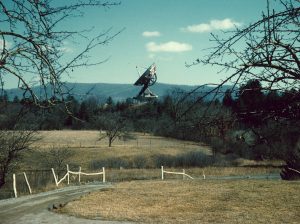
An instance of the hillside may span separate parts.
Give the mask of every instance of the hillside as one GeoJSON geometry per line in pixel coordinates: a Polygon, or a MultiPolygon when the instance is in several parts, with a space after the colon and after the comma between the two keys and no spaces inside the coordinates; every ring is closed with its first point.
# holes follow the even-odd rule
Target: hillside
{"type": "MultiPolygon", "coordinates": [[[[113,98],[114,101],[122,101],[128,99],[126,98],[131,98],[137,95],[141,87],[135,86],[131,84],[120,84],[98,83],[66,83],[67,88],[71,90],[71,94],[78,100],[83,100],[89,96],[93,96],[97,97],[101,101],[105,101],[109,96],[113,98]]],[[[167,84],[161,83],[157,83],[153,86],[149,88],[153,91],[153,92],[160,97],[164,96],[174,89],[180,89],[187,92],[193,90],[198,86],[186,85],[167,84]]],[[[9,99],[13,99],[17,95],[20,100],[23,96],[23,92],[19,89],[15,88],[13,89],[7,89],[6,91],[8,95],[9,99]]],[[[200,91],[204,92],[210,91],[212,87],[207,86],[200,91]]],[[[39,86],[34,87],[34,91],[39,95],[39,86]]],[[[209,96],[207,99],[209,100],[212,96],[209,96]]],[[[225,89],[229,87],[223,87],[225,89]]]]}

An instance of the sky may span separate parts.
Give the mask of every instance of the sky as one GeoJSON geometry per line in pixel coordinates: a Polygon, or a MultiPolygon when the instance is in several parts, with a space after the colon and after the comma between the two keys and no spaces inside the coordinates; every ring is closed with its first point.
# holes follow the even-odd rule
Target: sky
{"type": "MultiPolygon", "coordinates": [[[[134,83],[139,76],[138,72],[142,72],[154,62],[157,67],[158,82],[163,83],[190,85],[199,85],[207,83],[217,83],[227,75],[219,73],[217,69],[209,66],[198,65],[187,68],[184,63],[191,63],[198,58],[202,58],[209,53],[208,48],[215,45],[210,40],[210,32],[222,35],[221,29],[228,31],[238,27],[242,27],[260,18],[262,12],[266,7],[266,0],[150,0],[121,0],[121,4],[107,9],[99,8],[89,9],[83,18],[79,17],[65,22],[63,26],[73,29],[82,30],[93,27],[93,33],[102,32],[111,27],[111,35],[123,29],[110,43],[93,50],[91,54],[93,61],[109,60],[105,63],[91,67],[86,67],[74,70],[65,80],[80,83],[134,83]]],[[[67,56],[72,57],[85,44],[81,43],[75,45],[67,41],[63,47],[67,56]]]]}

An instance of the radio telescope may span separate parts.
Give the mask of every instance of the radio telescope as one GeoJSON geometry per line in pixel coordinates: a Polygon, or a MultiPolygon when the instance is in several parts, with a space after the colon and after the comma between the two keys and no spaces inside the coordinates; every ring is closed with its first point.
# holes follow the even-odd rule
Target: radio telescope
{"type": "Polygon", "coordinates": [[[157,80],[156,69],[156,65],[153,63],[139,78],[134,84],[136,86],[142,86],[142,88],[136,97],[134,97],[134,99],[141,100],[148,100],[159,97],[151,91],[150,92],[149,86],[153,86],[156,82],[157,80]]]}

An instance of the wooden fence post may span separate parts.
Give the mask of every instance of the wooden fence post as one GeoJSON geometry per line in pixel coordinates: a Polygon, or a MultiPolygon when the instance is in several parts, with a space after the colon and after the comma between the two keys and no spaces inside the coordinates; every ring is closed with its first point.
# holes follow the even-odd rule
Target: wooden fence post
{"type": "Polygon", "coordinates": [[[106,182],[105,168],[106,167],[102,167],[103,177],[103,183],[106,182]]]}
{"type": "Polygon", "coordinates": [[[161,177],[163,181],[164,179],[164,169],[162,165],[161,167],[161,177]]]}
{"type": "Polygon", "coordinates": [[[13,174],[13,188],[15,196],[15,198],[17,198],[17,194],[16,183],[16,176],[17,175],[13,174]]]}
{"type": "Polygon", "coordinates": [[[79,179],[78,177],[79,180],[79,184],[81,180],[81,165],[79,168],[79,179]]]}
{"type": "Polygon", "coordinates": [[[55,172],[53,168],[51,168],[54,178],[56,186],[58,187],[58,183],[57,178],[55,172]]]}
{"type": "Polygon", "coordinates": [[[32,192],[29,182],[27,178],[27,176],[25,172],[23,172],[25,179],[26,182],[29,190],[30,194],[32,194],[32,192]]]}

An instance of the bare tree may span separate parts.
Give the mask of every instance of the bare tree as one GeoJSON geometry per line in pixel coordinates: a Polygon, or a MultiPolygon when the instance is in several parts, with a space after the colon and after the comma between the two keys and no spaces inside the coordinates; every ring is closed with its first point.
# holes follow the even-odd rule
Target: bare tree
{"type": "MultiPolygon", "coordinates": [[[[225,73],[230,74],[220,83],[216,84],[214,90],[218,91],[226,84],[232,85],[231,91],[235,91],[239,87],[245,86],[252,80],[261,83],[259,87],[264,93],[281,92],[290,96],[288,100],[281,105],[277,105],[276,109],[272,108],[272,111],[263,106],[259,109],[250,107],[242,113],[248,116],[260,116],[260,118],[266,125],[270,118],[275,122],[284,122],[291,126],[295,125],[299,127],[300,109],[300,102],[299,98],[300,88],[300,0],[267,0],[267,6],[260,19],[249,25],[241,28],[237,27],[234,31],[227,32],[223,32],[221,37],[212,33],[212,39],[215,43],[215,47],[212,48],[207,57],[200,59],[196,59],[194,63],[186,64],[187,67],[199,64],[205,65],[209,65],[220,68],[220,73],[225,73]],[[272,7],[272,3],[282,7],[277,11],[272,7]]],[[[249,89],[244,89],[243,91],[255,92],[257,87],[252,87],[249,89]]],[[[259,139],[266,139],[258,133],[258,135],[259,139]]],[[[197,102],[201,101],[205,95],[197,100],[197,102]]],[[[290,142],[291,147],[295,144],[290,142]]],[[[236,111],[240,115],[241,111],[236,111]]],[[[252,130],[256,132],[252,126],[252,130]]]]}
{"type": "Polygon", "coordinates": [[[262,13],[262,18],[255,22],[243,28],[238,28],[234,31],[224,32],[222,37],[212,34],[212,38],[216,45],[206,58],[198,59],[194,62],[186,65],[187,67],[199,64],[210,65],[220,68],[220,72],[231,74],[219,84],[216,85],[215,90],[220,89],[223,85],[228,84],[233,85],[232,90],[237,86],[247,83],[250,80],[258,80],[262,85],[264,91],[287,91],[293,89],[299,91],[300,87],[300,46],[299,42],[300,38],[300,0],[280,0],[281,7],[281,11],[277,12],[272,8],[269,0],[267,0],[267,11],[262,13]]]}
{"type": "Polygon", "coordinates": [[[245,83],[252,79],[257,79],[263,83],[265,88],[269,90],[274,89],[279,90],[283,90],[295,88],[299,89],[300,71],[300,47],[299,43],[300,37],[300,0],[292,0],[280,1],[282,7],[282,11],[278,12],[271,8],[268,0],[267,9],[263,14],[261,19],[242,29],[237,28],[234,32],[225,32],[224,35],[231,35],[227,38],[225,38],[212,34],[213,41],[216,42],[216,46],[206,59],[197,59],[193,65],[200,63],[216,66],[220,66],[224,71],[228,71],[231,75],[221,84],[232,81],[235,84],[245,83]]]}
{"type": "Polygon", "coordinates": [[[72,164],[71,159],[71,157],[76,153],[67,147],[62,147],[52,146],[49,150],[45,151],[44,149],[42,150],[35,150],[30,154],[30,158],[28,159],[28,163],[33,164],[38,167],[45,169],[46,168],[50,170],[52,169],[50,168],[54,168],[56,173],[60,175],[66,171],[66,167],[67,163],[68,165],[72,164]]]}
{"type": "Polygon", "coordinates": [[[63,24],[71,18],[81,18],[84,14],[84,10],[90,7],[102,7],[107,8],[120,4],[109,0],[90,0],[58,1],[46,0],[42,1],[34,0],[12,0],[10,1],[0,1],[0,83],[2,91],[5,86],[5,77],[13,77],[17,80],[16,84],[19,89],[23,90],[23,102],[28,104],[46,108],[64,101],[70,90],[62,82],[63,75],[69,75],[76,68],[83,66],[89,66],[98,64],[108,60],[106,59],[96,60],[92,61],[88,54],[95,48],[107,44],[120,32],[112,33],[112,28],[102,31],[98,35],[91,37],[90,34],[93,29],[81,30],[75,30],[63,24]],[[64,43],[68,41],[73,43],[78,41],[82,47],[82,42],[86,43],[80,52],[68,60],[65,56],[64,43]],[[36,85],[40,85],[39,93],[35,92],[32,88],[36,85]]]}
{"type": "Polygon", "coordinates": [[[6,177],[8,173],[11,169],[16,166],[19,160],[22,153],[30,148],[31,144],[37,140],[36,136],[36,132],[32,131],[0,131],[0,189],[5,183],[6,177]]]}
{"type": "MultiPolygon", "coordinates": [[[[206,57],[201,59],[197,59],[192,63],[185,65],[188,67],[200,64],[205,65],[210,65],[214,67],[220,68],[220,73],[225,74],[230,74],[224,80],[216,84],[206,84],[215,87],[201,96],[178,117],[184,117],[196,105],[202,102],[204,98],[212,95],[216,98],[223,90],[225,85],[231,85],[230,92],[235,92],[238,88],[246,85],[249,81],[254,80],[258,81],[261,85],[260,89],[266,93],[270,93],[274,91],[289,93],[290,97],[289,102],[285,103],[270,111],[266,108],[262,108],[256,110],[237,112],[256,116],[257,114],[266,115],[263,119],[284,120],[299,120],[300,114],[300,104],[299,100],[300,84],[300,46],[299,42],[300,38],[300,0],[266,0],[267,4],[266,11],[262,13],[261,19],[245,27],[239,28],[238,26],[234,31],[223,32],[221,37],[212,33],[212,40],[215,44],[206,57]],[[270,2],[280,3],[281,7],[281,11],[276,12],[271,6],[270,2]]],[[[187,95],[192,94],[207,85],[203,85],[196,88],[187,95]]],[[[256,89],[244,89],[244,91],[256,91],[256,89]]],[[[203,117],[199,118],[201,121],[207,114],[203,113],[203,117]]]]}
{"type": "Polygon", "coordinates": [[[131,137],[129,133],[127,131],[127,125],[125,119],[121,117],[119,113],[108,113],[99,117],[97,121],[96,121],[98,129],[100,129],[100,135],[99,140],[101,140],[107,138],[109,143],[109,147],[111,147],[113,142],[118,138],[122,138],[124,139],[129,138],[131,137]]]}

